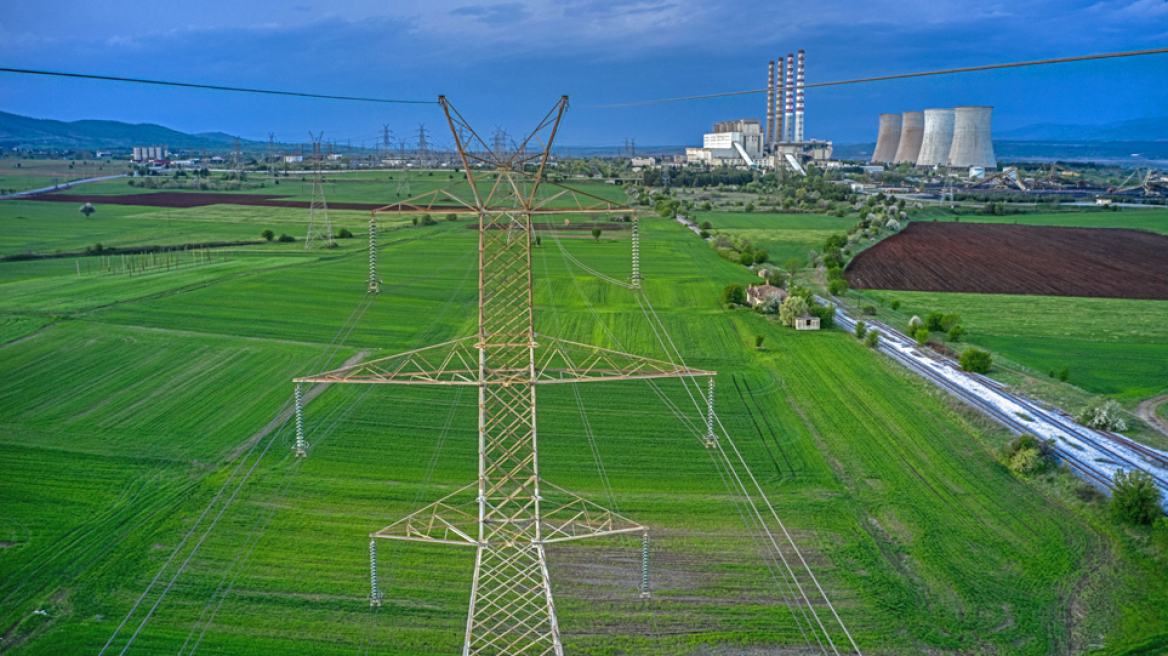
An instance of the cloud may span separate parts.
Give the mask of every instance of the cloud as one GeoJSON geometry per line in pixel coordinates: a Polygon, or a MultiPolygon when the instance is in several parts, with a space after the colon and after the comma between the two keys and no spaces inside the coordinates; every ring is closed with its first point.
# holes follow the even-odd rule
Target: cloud
{"type": "Polygon", "coordinates": [[[1149,18],[1168,17],[1168,0],[1137,0],[1119,10],[1120,13],[1128,17],[1149,18]]]}
{"type": "Polygon", "coordinates": [[[498,25],[519,23],[530,17],[531,13],[526,6],[520,3],[504,3],[492,5],[474,5],[458,7],[449,13],[454,16],[467,16],[472,17],[478,22],[488,25],[498,25]]]}

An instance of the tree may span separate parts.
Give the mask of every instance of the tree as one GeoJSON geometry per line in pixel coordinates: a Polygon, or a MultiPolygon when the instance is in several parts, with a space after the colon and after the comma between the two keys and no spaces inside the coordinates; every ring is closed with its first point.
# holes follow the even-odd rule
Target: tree
{"type": "Polygon", "coordinates": [[[1064,365],[1058,372],[1058,380],[1065,382],[1069,379],[1069,366],[1064,365]]]}
{"type": "Polygon", "coordinates": [[[723,291],[722,298],[723,304],[728,306],[737,304],[741,305],[746,303],[746,295],[745,290],[742,285],[732,283],[725,286],[723,291]]]}
{"type": "Polygon", "coordinates": [[[765,339],[765,336],[760,334],[755,336],[755,343],[756,349],[761,350],[763,343],[765,339]]]}
{"type": "Polygon", "coordinates": [[[295,237],[285,234],[281,234],[277,241],[282,242],[295,242],[295,237]]]}
{"type": "Polygon", "coordinates": [[[540,235],[536,235],[535,240],[536,246],[538,247],[542,245],[542,240],[540,235]]]}
{"type": "Polygon", "coordinates": [[[86,203],[80,207],[79,211],[83,214],[88,218],[96,211],[91,203],[86,203]]]}
{"type": "Polygon", "coordinates": [[[763,264],[767,262],[769,258],[767,251],[762,249],[760,249],[756,251],[755,250],[753,259],[755,264],[763,264]]]}
{"type": "Polygon", "coordinates": [[[755,208],[754,204],[749,202],[745,204],[744,210],[745,212],[750,213],[754,212],[755,208]]]}
{"type": "Polygon", "coordinates": [[[971,347],[966,349],[961,355],[959,359],[959,363],[963,370],[976,373],[984,374],[989,372],[992,364],[992,357],[990,352],[971,347]]]}
{"type": "Polygon", "coordinates": [[[424,214],[422,217],[421,222],[423,226],[432,226],[437,224],[437,223],[430,214],[424,214]]]}
{"type": "Polygon", "coordinates": [[[450,222],[456,221],[458,217],[457,218],[457,214],[453,213],[450,213],[445,215],[445,219],[450,222]]]}
{"type": "Polygon", "coordinates": [[[793,327],[797,318],[808,313],[809,308],[807,303],[801,296],[792,295],[784,299],[780,306],[779,312],[780,322],[789,327],[793,327]]]}
{"type": "Polygon", "coordinates": [[[941,312],[930,312],[925,319],[925,326],[931,331],[938,332],[946,330],[943,324],[944,316],[941,312]]]}
{"type": "Polygon", "coordinates": [[[1025,448],[1017,451],[1010,459],[1008,466],[1010,470],[1017,474],[1029,474],[1039,469],[1041,462],[1038,451],[1033,448],[1025,448]]]}
{"type": "Polygon", "coordinates": [[[799,270],[802,266],[802,260],[798,258],[791,258],[785,262],[784,269],[793,277],[799,270]]]}
{"type": "Polygon", "coordinates": [[[901,301],[895,299],[890,302],[889,307],[894,311],[898,310],[901,306],[901,301]]]}
{"type": "Polygon", "coordinates": [[[960,315],[956,314],[944,314],[941,319],[941,325],[943,330],[947,331],[960,323],[960,315]]]}
{"type": "Polygon", "coordinates": [[[712,229],[712,225],[709,220],[705,220],[699,224],[699,228],[703,230],[707,230],[707,231],[712,229]]]}
{"type": "Polygon", "coordinates": [[[275,236],[275,232],[270,229],[266,229],[262,231],[261,236],[264,239],[269,242],[273,240],[275,236]]]}
{"type": "Polygon", "coordinates": [[[930,331],[924,327],[918,327],[912,334],[918,345],[922,347],[928,343],[931,335],[930,331]]]}
{"type": "Polygon", "coordinates": [[[864,341],[867,346],[874,348],[878,346],[880,337],[880,333],[874,329],[869,331],[868,331],[864,341]]]}
{"type": "Polygon", "coordinates": [[[338,231],[337,237],[342,239],[353,238],[353,233],[349,230],[343,227],[338,231]]]}
{"type": "Polygon", "coordinates": [[[1146,472],[1137,469],[1128,473],[1121,469],[1116,472],[1114,479],[1114,488],[1111,500],[1111,510],[1115,518],[1120,521],[1135,524],[1151,524],[1161,513],[1160,506],[1161,494],[1152,476],[1146,472]]]}
{"type": "Polygon", "coordinates": [[[919,317],[914,315],[908,322],[909,332],[911,334],[915,333],[916,329],[922,326],[924,324],[919,317]]]}
{"type": "Polygon", "coordinates": [[[867,324],[862,321],[856,321],[854,329],[854,333],[857,339],[863,340],[866,336],[867,332],[867,324]]]}
{"type": "Polygon", "coordinates": [[[417,216],[413,216],[415,217],[412,217],[412,224],[415,226],[419,225],[418,224],[419,220],[417,216]]]}
{"type": "Polygon", "coordinates": [[[591,233],[594,238],[597,242],[602,233],[602,229],[598,227],[593,227],[591,233]]]}
{"type": "Polygon", "coordinates": [[[966,330],[960,325],[955,325],[947,332],[947,340],[951,342],[959,342],[966,330]]]}
{"type": "Polygon", "coordinates": [[[847,281],[842,279],[831,280],[828,286],[828,290],[831,295],[836,296],[846,294],[849,288],[847,281]]]}

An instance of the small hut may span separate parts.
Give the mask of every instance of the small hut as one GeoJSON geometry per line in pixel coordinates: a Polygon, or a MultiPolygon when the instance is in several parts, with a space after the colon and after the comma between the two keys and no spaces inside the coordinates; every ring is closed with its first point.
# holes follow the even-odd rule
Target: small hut
{"type": "Polygon", "coordinates": [[[795,323],[796,330],[820,330],[820,318],[809,314],[804,314],[796,318],[795,323]]]}

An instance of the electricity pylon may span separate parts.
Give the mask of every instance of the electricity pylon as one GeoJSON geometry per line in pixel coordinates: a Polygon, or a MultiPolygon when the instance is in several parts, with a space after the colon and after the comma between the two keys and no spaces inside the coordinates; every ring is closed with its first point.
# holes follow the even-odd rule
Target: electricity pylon
{"type": "Polygon", "coordinates": [[[310,131],[310,137],[313,142],[313,187],[308,230],[305,241],[305,249],[311,249],[316,242],[323,242],[328,247],[332,248],[335,244],[328,213],[327,204],[324,194],[321,167],[321,140],[323,136],[323,132],[315,136],[310,131]]]}
{"type": "Polygon", "coordinates": [[[520,147],[503,152],[485,144],[443,95],[438,98],[458,147],[472,199],[454,193],[446,187],[374,212],[424,213],[456,205],[479,216],[479,325],[477,335],[304,378],[297,382],[414,384],[476,387],[478,391],[479,476],[475,482],[375,533],[370,537],[475,547],[477,554],[463,655],[562,655],[563,649],[549,581],[545,548],[548,544],[593,537],[647,532],[647,528],[545,481],[540,472],[537,443],[536,392],[540,385],[673,377],[713,376],[709,372],[545,336],[534,332],[531,265],[532,217],[628,213],[631,208],[541,180],[568,98],[563,96],[520,147]],[[538,200],[536,190],[545,185],[558,189],[538,200]],[[522,172],[528,161],[538,166],[535,175],[522,172]],[[492,171],[474,170],[485,165],[492,171]]]}

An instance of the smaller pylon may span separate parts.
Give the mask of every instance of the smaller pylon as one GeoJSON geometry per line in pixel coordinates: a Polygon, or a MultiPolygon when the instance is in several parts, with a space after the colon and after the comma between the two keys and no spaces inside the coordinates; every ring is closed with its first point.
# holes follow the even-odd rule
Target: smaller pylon
{"type": "Polygon", "coordinates": [[[304,439],[302,412],[302,396],[301,385],[298,384],[295,389],[295,404],[296,428],[295,457],[307,457],[307,445],[304,439]]]}
{"type": "Polygon", "coordinates": [[[663,166],[662,181],[662,187],[668,188],[671,182],[670,178],[669,167],[667,166],[663,166]]]}
{"type": "Polygon", "coordinates": [[[381,606],[382,593],[379,589],[378,584],[376,546],[376,541],[371,538],[369,547],[370,559],[370,566],[371,586],[370,601],[371,607],[376,606],[381,606]]]}
{"type": "Polygon", "coordinates": [[[647,599],[651,597],[649,574],[649,535],[647,530],[643,532],[642,545],[642,570],[641,599],[647,599]]]}
{"type": "Polygon", "coordinates": [[[379,293],[379,285],[380,281],[377,276],[376,257],[376,213],[371,213],[369,228],[369,273],[367,293],[379,293]]]}
{"type": "Polygon", "coordinates": [[[633,289],[640,289],[640,284],[642,277],[639,272],[639,237],[638,218],[635,214],[632,218],[632,273],[630,278],[633,289]]]}
{"type": "Polygon", "coordinates": [[[711,448],[717,446],[717,439],[714,427],[714,421],[715,417],[714,412],[715,386],[714,378],[710,378],[708,386],[708,391],[707,404],[708,404],[706,421],[707,421],[706,447],[711,448]]]}

